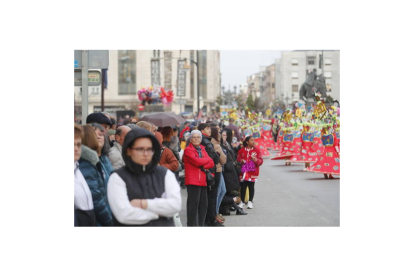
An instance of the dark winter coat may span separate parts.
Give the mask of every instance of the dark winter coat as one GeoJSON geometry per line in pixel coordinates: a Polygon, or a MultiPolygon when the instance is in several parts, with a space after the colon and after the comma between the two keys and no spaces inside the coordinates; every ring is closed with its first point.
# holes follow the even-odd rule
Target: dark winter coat
{"type": "MultiPolygon", "coordinates": [[[[219,164],[220,158],[219,160],[219,155],[217,154],[211,141],[212,138],[202,134],[202,138],[201,145],[203,145],[204,146],[207,153],[213,161],[215,165],[219,164]]],[[[214,165],[214,167],[210,169],[211,174],[216,172],[216,168],[214,165]]]]}
{"type": "Polygon", "coordinates": [[[111,212],[107,197],[107,183],[109,175],[112,171],[112,166],[107,156],[102,156],[99,158],[96,152],[88,147],[82,145],[82,152],[79,161],[79,168],[83,175],[91,191],[93,202],[97,226],[112,226],[113,224],[112,212],[111,212]]]}
{"type": "Polygon", "coordinates": [[[225,164],[224,165],[223,175],[225,182],[226,187],[226,191],[229,192],[240,189],[239,177],[237,171],[235,167],[236,163],[236,157],[230,144],[230,147],[228,147],[223,144],[222,145],[223,151],[225,152],[227,156],[227,160],[225,164]]]}

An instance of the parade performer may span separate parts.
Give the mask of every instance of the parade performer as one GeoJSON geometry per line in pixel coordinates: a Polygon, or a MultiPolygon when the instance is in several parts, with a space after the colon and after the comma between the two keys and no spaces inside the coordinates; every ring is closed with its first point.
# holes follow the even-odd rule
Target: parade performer
{"type": "Polygon", "coordinates": [[[252,135],[255,139],[255,144],[259,149],[261,152],[262,156],[270,156],[270,154],[266,147],[265,141],[263,136],[262,136],[260,124],[257,124],[250,127],[252,131],[252,135]]]}
{"type": "Polygon", "coordinates": [[[294,163],[298,161],[301,154],[302,146],[302,134],[300,129],[298,129],[301,124],[297,123],[295,124],[298,124],[296,128],[293,132],[293,139],[292,146],[294,154],[289,160],[289,163],[294,163]]]}
{"type": "Polygon", "coordinates": [[[339,155],[340,155],[340,125],[339,120],[337,120],[337,124],[335,130],[335,139],[336,137],[335,143],[335,147],[339,155]]]}
{"type": "Polygon", "coordinates": [[[313,130],[314,137],[313,142],[313,144],[311,150],[312,154],[311,154],[312,156],[315,152],[317,156],[321,156],[323,152],[324,149],[323,144],[321,139],[321,135],[320,126],[317,124],[312,124],[314,132],[313,130]]]}
{"type": "Polygon", "coordinates": [[[307,168],[311,165],[309,164],[317,161],[317,157],[315,153],[313,153],[313,148],[312,150],[313,145],[314,133],[310,132],[310,123],[305,122],[303,125],[303,131],[301,136],[302,138],[302,146],[300,154],[297,160],[293,160],[295,158],[291,158],[293,163],[305,163],[305,168],[307,168]]]}
{"type": "Polygon", "coordinates": [[[280,127],[278,135],[277,142],[274,148],[274,150],[279,151],[281,151],[283,148],[283,139],[284,131],[281,129],[284,127],[284,123],[282,121],[280,124],[280,127]]]}
{"type": "Polygon", "coordinates": [[[264,146],[268,149],[274,148],[276,145],[274,140],[272,136],[272,133],[271,120],[263,120],[262,134],[261,137],[263,137],[264,141],[264,146]]]}
{"type": "Polygon", "coordinates": [[[323,133],[322,138],[322,142],[325,148],[325,150],[321,156],[319,157],[318,161],[308,168],[307,167],[306,171],[325,174],[323,177],[332,179],[335,178],[331,175],[340,175],[340,159],[338,154],[334,146],[336,141],[335,134],[329,133],[328,128],[333,126],[330,124],[324,124],[322,131],[323,133]]]}
{"type": "Polygon", "coordinates": [[[291,127],[282,128],[284,133],[283,138],[282,146],[282,150],[278,153],[277,153],[275,157],[271,158],[271,160],[278,160],[285,159],[286,162],[285,165],[290,165],[290,161],[289,160],[293,155],[294,154],[292,145],[294,136],[292,132],[293,128],[291,127]]]}

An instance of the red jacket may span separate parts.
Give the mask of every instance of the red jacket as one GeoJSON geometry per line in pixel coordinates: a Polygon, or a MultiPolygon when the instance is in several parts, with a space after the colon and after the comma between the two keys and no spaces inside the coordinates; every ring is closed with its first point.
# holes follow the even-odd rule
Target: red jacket
{"type": "Polygon", "coordinates": [[[251,160],[251,156],[254,151],[256,154],[256,158],[257,158],[256,162],[253,161],[255,163],[256,171],[249,172],[252,177],[253,178],[257,178],[259,175],[259,165],[260,167],[263,163],[263,160],[262,155],[259,149],[260,148],[255,147],[251,150],[250,151],[249,157],[246,155],[248,155],[248,151],[244,147],[240,149],[238,153],[237,161],[243,164],[241,160],[243,159],[247,162],[249,162],[251,160]]]}
{"type": "Polygon", "coordinates": [[[204,146],[200,145],[201,148],[202,158],[200,158],[197,150],[190,142],[189,145],[185,148],[183,157],[183,161],[185,170],[185,185],[207,186],[206,175],[204,171],[202,171],[200,167],[202,166],[206,169],[213,168],[215,166],[213,160],[209,156],[206,151],[204,146]]]}

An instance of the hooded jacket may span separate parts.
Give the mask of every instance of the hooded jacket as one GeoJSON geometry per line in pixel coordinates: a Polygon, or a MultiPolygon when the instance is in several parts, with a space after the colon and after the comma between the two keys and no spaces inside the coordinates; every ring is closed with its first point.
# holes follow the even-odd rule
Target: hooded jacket
{"type": "Polygon", "coordinates": [[[97,226],[113,226],[112,213],[108,202],[106,184],[112,169],[106,164],[106,160],[104,155],[102,160],[99,158],[97,153],[93,150],[86,146],[82,145],[82,151],[81,156],[79,160],[79,169],[84,177],[90,189],[92,196],[94,209],[96,220],[97,226]]]}
{"type": "Polygon", "coordinates": [[[160,144],[154,135],[147,130],[140,128],[134,128],[126,135],[122,149],[122,155],[126,165],[113,173],[108,184],[108,193],[109,201],[114,213],[115,225],[122,226],[174,226],[172,216],[181,210],[181,202],[180,187],[173,173],[158,164],[160,160],[161,148],[160,144]],[[127,156],[127,149],[131,147],[137,139],[148,138],[151,140],[154,154],[149,164],[145,165],[141,165],[132,161],[131,157],[127,156]],[[134,199],[148,199],[148,205],[147,209],[133,207],[129,202],[134,199]]]}

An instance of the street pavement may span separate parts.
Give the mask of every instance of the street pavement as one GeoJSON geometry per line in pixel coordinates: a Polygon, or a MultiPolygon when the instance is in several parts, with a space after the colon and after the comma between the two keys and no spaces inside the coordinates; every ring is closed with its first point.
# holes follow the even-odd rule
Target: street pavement
{"type": "MultiPolygon", "coordinates": [[[[224,224],[226,227],[259,226],[340,226],[340,181],[338,176],[334,176],[336,179],[325,179],[323,174],[304,172],[304,164],[298,163],[293,163],[287,167],[284,160],[271,160],[265,157],[263,165],[260,168],[260,173],[258,181],[255,185],[254,208],[250,209],[244,208],[248,215],[236,215],[234,210],[230,216],[225,216],[226,220],[224,224]]],[[[186,215],[187,189],[181,189],[182,201],[182,209],[180,213],[181,222],[183,226],[187,227],[186,215]]],[[[271,151],[271,157],[275,156],[275,152],[271,151]]]]}

